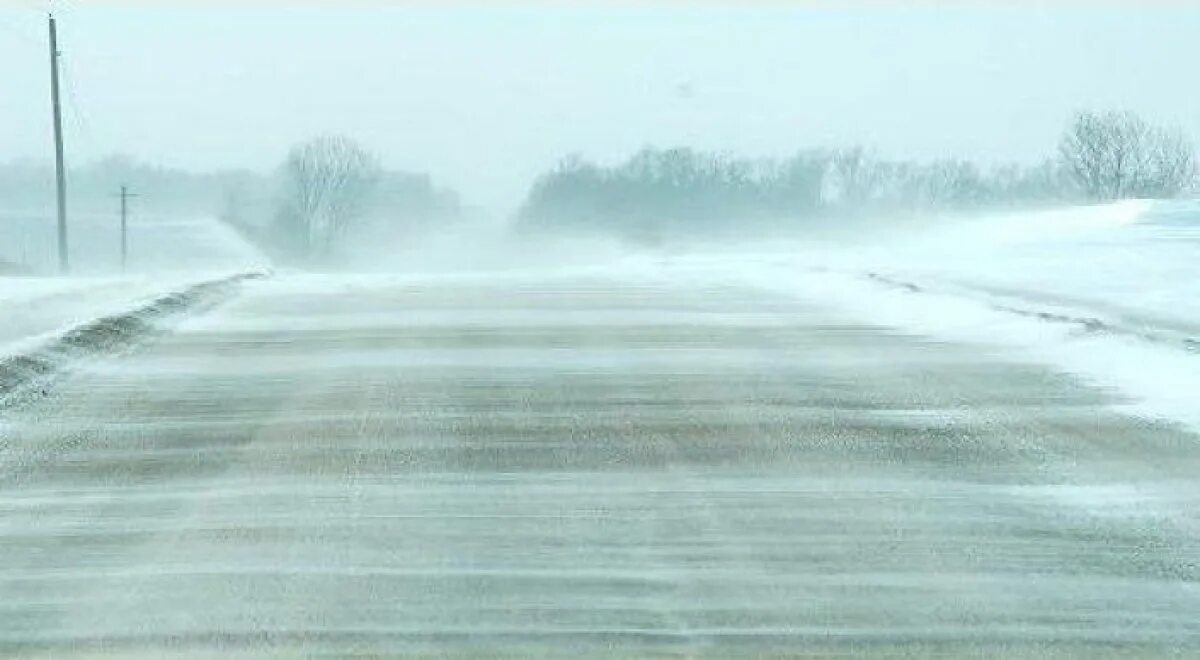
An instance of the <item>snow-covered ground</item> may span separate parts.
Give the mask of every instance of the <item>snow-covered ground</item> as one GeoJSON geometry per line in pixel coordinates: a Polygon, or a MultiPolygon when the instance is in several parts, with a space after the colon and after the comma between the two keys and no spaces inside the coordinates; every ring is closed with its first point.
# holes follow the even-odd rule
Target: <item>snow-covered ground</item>
{"type": "MultiPolygon", "coordinates": [[[[1048,365],[1122,394],[1129,412],[1178,421],[1200,429],[1200,202],[1129,202],[1037,212],[1017,212],[969,218],[934,218],[921,222],[879,219],[867,235],[817,242],[777,241],[673,252],[643,252],[621,245],[566,241],[554,246],[504,235],[454,234],[421,246],[408,246],[386,268],[399,273],[361,275],[365,287],[382,278],[443,278],[457,271],[474,278],[483,270],[514,282],[556,271],[634,272],[649,282],[683,278],[748,284],[818,303],[856,320],[939,341],[966,342],[1001,357],[1048,365]]],[[[0,352],[10,352],[21,343],[207,276],[262,267],[266,260],[229,229],[210,220],[146,221],[132,232],[131,261],[144,275],[136,277],[0,278],[0,352]]],[[[111,273],[116,255],[101,249],[77,260],[77,273],[111,273]]],[[[289,275],[281,285],[316,295],[332,283],[325,275],[289,275]]],[[[72,244],[106,233],[95,223],[82,222],[72,244]]],[[[8,224],[8,238],[21,234],[20,223],[8,224]]],[[[332,279],[338,287],[354,279],[332,279]]]]}
{"type": "MultiPolygon", "coordinates": [[[[210,217],[167,217],[137,214],[129,218],[127,235],[128,251],[127,268],[129,272],[150,273],[168,273],[184,271],[230,271],[252,266],[261,266],[265,261],[263,256],[227,226],[210,217]]],[[[35,272],[52,274],[57,272],[57,242],[54,217],[44,212],[35,213],[0,210],[0,259],[26,266],[35,272]]],[[[71,214],[69,228],[69,252],[72,274],[80,276],[110,276],[121,272],[119,219],[115,214],[79,213],[71,214]]]]}
{"type": "Polygon", "coordinates": [[[71,222],[72,268],[70,277],[51,276],[57,265],[52,222],[45,217],[18,213],[0,213],[0,258],[32,268],[39,276],[0,276],[0,356],[19,353],[69,328],[105,315],[121,312],[160,295],[180,290],[191,284],[264,267],[267,260],[227,227],[211,219],[169,220],[160,218],[134,219],[130,227],[129,275],[120,275],[119,236],[112,218],[82,215],[71,222]]]}
{"type": "Polygon", "coordinates": [[[643,264],[649,270],[664,268],[674,277],[710,276],[716,272],[836,308],[860,320],[943,341],[972,343],[994,355],[1046,364],[1122,394],[1134,414],[1165,418],[1200,428],[1200,203],[1128,201],[1114,204],[935,221],[922,224],[904,223],[854,241],[743,247],[643,264]]]}
{"type": "MultiPolygon", "coordinates": [[[[881,327],[906,320],[871,302],[921,296],[846,274],[864,288],[822,291],[822,274],[776,263],[777,292],[746,286],[755,257],[630,258],[622,262],[580,251],[560,260],[450,273],[282,275],[248,285],[229,303],[182,321],[142,350],[79,365],[46,396],[4,414],[0,436],[0,655],[416,655],[529,657],[583,655],[715,657],[873,654],[897,657],[1195,656],[1200,646],[1200,599],[1195,558],[1200,550],[1200,442],[1179,428],[1115,414],[1111,397],[1047,367],[1016,363],[990,350],[881,327]]],[[[927,310],[933,319],[948,315],[940,302],[927,310]]]]}
{"type": "MultiPolygon", "coordinates": [[[[834,244],[792,243],[663,253],[618,246],[516,244],[512,237],[459,237],[395,273],[285,274],[248,284],[228,304],[182,320],[153,342],[112,360],[88,360],[27,405],[4,411],[0,463],[0,655],[358,654],[705,656],[874,653],[892,656],[1194,656],[1200,645],[1200,591],[1195,590],[1200,533],[1200,442],[1180,424],[1149,424],[1111,407],[1194,422],[1198,356],[1181,339],[1196,318],[1185,302],[1196,285],[1186,275],[1191,233],[1170,208],[1129,205],[934,223],[834,244]],[[1125,397],[1082,385],[1064,372],[1080,375],[1125,397]]],[[[172,284],[167,271],[156,280],[23,281],[8,298],[37,308],[56,295],[72,310],[172,284]]]]}

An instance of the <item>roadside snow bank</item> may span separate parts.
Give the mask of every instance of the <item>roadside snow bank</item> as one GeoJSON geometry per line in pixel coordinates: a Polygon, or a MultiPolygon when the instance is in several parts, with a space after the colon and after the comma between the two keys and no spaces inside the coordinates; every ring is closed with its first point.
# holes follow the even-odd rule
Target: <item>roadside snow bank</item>
{"type": "Polygon", "coordinates": [[[909,233],[883,231],[856,244],[778,244],[672,257],[658,262],[666,276],[738,281],[818,304],[858,321],[940,341],[977,344],[983,355],[1048,365],[1115,393],[1126,413],[1178,422],[1200,431],[1200,204],[1193,202],[1132,202],[966,220],[952,226],[933,224],[909,233]]]}
{"type": "Polygon", "coordinates": [[[1140,416],[1178,421],[1200,431],[1200,356],[1184,344],[1158,343],[1138,335],[1120,331],[1091,315],[1082,317],[1029,309],[999,308],[984,300],[919,290],[840,273],[809,273],[793,277],[799,295],[852,313],[869,322],[941,340],[985,345],[992,354],[1049,365],[1079,376],[1089,382],[1123,395],[1127,402],[1119,407],[1140,416]]]}
{"type": "Polygon", "coordinates": [[[162,322],[184,313],[206,309],[228,298],[246,280],[264,277],[259,273],[243,273],[191,285],[171,293],[159,296],[145,304],[79,324],[51,338],[43,339],[23,352],[0,356],[0,406],[9,405],[40,394],[76,359],[117,352],[128,348],[163,329],[162,322]]]}

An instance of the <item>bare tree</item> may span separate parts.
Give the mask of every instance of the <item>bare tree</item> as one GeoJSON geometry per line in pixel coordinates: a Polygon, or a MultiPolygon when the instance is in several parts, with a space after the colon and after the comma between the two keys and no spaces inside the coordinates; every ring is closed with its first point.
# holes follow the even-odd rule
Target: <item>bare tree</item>
{"type": "Polygon", "coordinates": [[[1191,184],[1196,173],[1193,148],[1180,130],[1153,126],[1131,112],[1078,113],[1060,141],[1060,156],[1076,181],[1091,199],[1106,200],[1134,197],[1158,198],[1175,196],[1191,184]]]}
{"type": "Polygon", "coordinates": [[[876,159],[871,157],[861,145],[849,148],[837,150],[832,153],[829,171],[832,186],[831,197],[841,204],[847,206],[861,206],[873,201],[874,196],[878,194],[883,175],[876,159]]]}
{"type": "Polygon", "coordinates": [[[283,165],[284,203],[279,220],[295,246],[307,257],[328,258],[336,241],[354,221],[362,216],[380,175],[378,159],[352,140],[338,136],[324,136],[293,147],[283,165]]]}

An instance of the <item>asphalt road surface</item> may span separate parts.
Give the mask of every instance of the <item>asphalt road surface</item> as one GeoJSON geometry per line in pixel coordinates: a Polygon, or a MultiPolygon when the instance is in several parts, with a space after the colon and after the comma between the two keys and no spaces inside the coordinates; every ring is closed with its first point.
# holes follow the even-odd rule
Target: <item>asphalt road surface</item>
{"type": "Polygon", "coordinates": [[[1200,653],[1200,438],[1180,428],[1118,415],[1112,395],[1040,366],[1008,362],[982,346],[949,345],[856,323],[798,300],[715,282],[652,282],[583,276],[490,278],[483,275],[419,279],[286,277],[247,284],[239,298],[183,323],[135,353],[82,364],[44,399],[0,415],[0,655],[359,654],[709,656],[813,654],[1074,655],[1200,653]]]}

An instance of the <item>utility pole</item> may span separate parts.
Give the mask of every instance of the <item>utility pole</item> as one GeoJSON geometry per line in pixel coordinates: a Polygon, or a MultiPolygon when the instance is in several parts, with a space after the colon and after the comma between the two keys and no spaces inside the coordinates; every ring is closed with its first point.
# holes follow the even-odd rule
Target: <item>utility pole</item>
{"type": "Polygon", "coordinates": [[[121,271],[123,274],[126,270],[128,249],[127,234],[128,199],[138,195],[128,192],[128,186],[122,185],[120,191],[120,243],[121,271]]]}
{"type": "Polygon", "coordinates": [[[69,270],[66,203],[66,184],[65,179],[61,111],[59,93],[59,61],[60,53],[57,46],[56,20],[51,13],[49,19],[49,34],[51,81],[51,96],[53,115],[56,173],[57,217],[57,228],[58,250],[60,271],[65,275],[69,270]]]}

